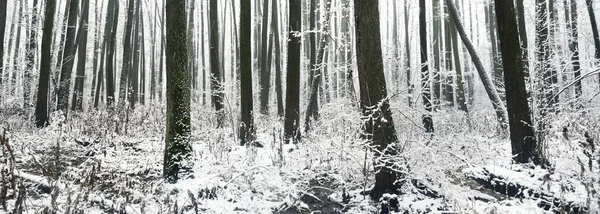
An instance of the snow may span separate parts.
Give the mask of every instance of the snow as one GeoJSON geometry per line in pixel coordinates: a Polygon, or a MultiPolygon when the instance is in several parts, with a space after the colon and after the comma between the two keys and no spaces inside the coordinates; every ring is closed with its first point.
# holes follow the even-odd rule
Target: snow
{"type": "MultiPolygon", "coordinates": [[[[84,115],[76,115],[65,123],[55,120],[48,128],[36,129],[26,122],[9,115],[2,116],[12,128],[8,129],[8,137],[15,152],[17,173],[23,179],[28,191],[25,211],[34,212],[53,207],[59,212],[77,209],[90,213],[122,212],[127,213],[172,213],[176,207],[182,213],[195,213],[196,205],[199,213],[271,213],[281,211],[301,210],[309,212],[317,202],[330,206],[341,203],[343,213],[374,213],[380,209],[379,203],[360,193],[373,185],[372,153],[367,151],[359,137],[360,123],[358,110],[340,99],[321,108],[321,120],[316,122],[312,132],[306,134],[300,144],[283,144],[281,122],[268,117],[256,116],[257,138],[265,147],[239,146],[234,140],[231,127],[216,130],[211,112],[193,107],[192,122],[193,174],[177,183],[167,183],[162,178],[162,159],[164,143],[163,122],[164,113],[158,107],[141,107],[130,115],[126,130],[116,134],[114,115],[102,111],[84,115]],[[53,173],[58,144],[60,148],[61,174],[58,180],[44,174],[45,170],[53,173]],[[41,192],[29,184],[48,186],[58,185],[56,204],[52,204],[52,195],[41,192]],[[342,194],[346,190],[350,198],[345,203],[342,194]],[[92,142],[86,147],[74,141],[92,142]]],[[[398,213],[492,213],[540,213],[549,212],[539,207],[540,199],[527,195],[523,198],[508,197],[478,184],[471,177],[485,177],[487,172],[535,191],[550,195],[567,202],[589,208],[592,212],[599,211],[597,195],[590,194],[590,190],[598,188],[598,166],[595,161],[593,171],[586,170],[583,175],[577,157],[587,166],[587,159],[579,142],[584,140],[580,131],[590,129],[598,122],[589,119],[579,120],[583,115],[565,113],[556,117],[547,139],[553,170],[511,163],[510,143],[506,136],[498,132],[493,111],[484,109],[474,109],[471,113],[470,129],[464,113],[453,110],[446,110],[433,114],[436,127],[435,135],[425,135],[412,121],[418,121],[422,112],[416,109],[394,108],[395,123],[403,153],[397,158],[409,167],[405,185],[400,189],[400,193],[389,197],[397,197],[399,202],[398,213]],[[414,186],[408,181],[417,181],[423,184],[433,195],[414,186]],[[564,125],[570,126],[569,140],[565,139],[561,130],[564,125]],[[403,119],[397,111],[407,116],[403,119]]],[[[8,210],[13,210],[15,199],[8,200],[8,210]]]]}

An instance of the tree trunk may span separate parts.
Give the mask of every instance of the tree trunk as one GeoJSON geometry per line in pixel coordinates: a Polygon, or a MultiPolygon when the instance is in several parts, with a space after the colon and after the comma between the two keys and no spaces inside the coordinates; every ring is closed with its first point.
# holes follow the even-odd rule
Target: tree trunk
{"type": "MultiPolygon", "coordinates": [[[[409,34],[409,19],[408,2],[405,2],[404,7],[404,20],[405,24],[404,28],[405,36],[405,60],[406,60],[405,64],[406,76],[407,80],[406,81],[408,89],[408,106],[411,107],[413,106],[413,102],[412,98],[414,89],[414,85],[412,84],[411,63],[411,58],[409,34]]],[[[438,71],[437,76],[437,80],[434,80],[438,83],[437,87],[439,93],[439,75],[440,73],[438,71]]],[[[439,99],[439,94],[437,96],[439,99]]]]}
{"type": "Polygon", "coordinates": [[[82,17],[80,21],[77,39],[78,47],[78,60],[77,71],[75,79],[75,85],[72,104],[72,111],[78,110],[81,111],[83,110],[82,104],[83,98],[83,88],[85,81],[85,70],[86,60],[88,27],[89,11],[89,0],[82,0],[82,4],[83,10],[82,17]]]}
{"type": "MultiPolygon", "coordinates": [[[[441,97],[441,84],[440,59],[441,37],[442,39],[441,30],[441,24],[440,1],[438,0],[433,0],[433,40],[432,38],[433,45],[434,68],[432,74],[434,79],[433,82],[433,95],[432,102],[436,109],[437,109],[440,103],[441,97]]],[[[408,29],[405,29],[407,34],[407,41],[408,39],[408,33],[409,33],[408,29]]],[[[409,53],[407,49],[407,55],[410,56],[410,51],[409,53]]],[[[405,16],[409,16],[406,13],[405,16]]],[[[409,44],[407,43],[407,48],[409,44]]],[[[405,21],[408,22],[408,19],[405,21]]],[[[408,25],[408,23],[405,24],[408,25]]]]}
{"type": "Polygon", "coordinates": [[[54,19],[54,15],[56,8],[56,0],[47,0],[46,2],[45,15],[44,26],[42,38],[42,52],[39,81],[38,84],[37,99],[35,112],[36,122],[36,127],[43,127],[47,125],[48,121],[48,100],[49,76],[52,69],[51,64],[51,55],[52,51],[51,48],[53,28],[54,19]]]}
{"type": "Polygon", "coordinates": [[[504,71],[504,80],[506,91],[507,109],[509,117],[510,135],[513,160],[519,163],[526,163],[532,160],[536,165],[542,162],[541,155],[536,153],[537,143],[531,121],[531,111],[528,103],[525,85],[525,76],[522,61],[519,41],[518,28],[513,1],[496,1],[495,6],[496,16],[498,27],[501,54],[504,71]]]}
{"type": "MultiPolygon", "coordinates": [[[[445,42],[444,40],[445,66],[446,70],[445,75],[444,93],[446,105],[453,107],[454,105],[454,80],[453,71],[455,66],[452,60],[453,52],[458,51],[452,49],[452,39],[451,32],[452,30],[449,17],[444,17],[444,36],[445,42]]],[[[444,4],[444,14],[448,14],[448,9],[446,4],[444,4]]]]}
{"type": "Polygon", "coordinates": [[[521,48],[522,52],[523,65],[525,73],[525,77],[530,78],[529,73],[528,47],[528,43],[527,36],[525,19],[524,10],[523,0],[516,0],[516,3],[518,18],[519,31],[521,48]]]}
{"type": "Polygon", "coordinates": [[[506,126],[508,122],[508,116],[501,99],[489,75],[486,71],[480,58],[476,52],[475,48],[467,36],[464,28],[461,22],[456,8],[451,0],[446,0],[446,2],[449,6],[449,12],[451,16],[457,31],[459,34],[463,43],[467,49],[471,57],[471,59],[477,71],[489,98],[491,100],[493,108],[494,108],[500,124],[503,130],[506,130],[506,126]]]}
{"type": "MultiPolygon", "coordinates": [[[[579,48],[578,39],[579,35],[578,32],[578,22],[577,1],[575,0],[570,0],[570,11],[571,15],[570,28],[571,30],[570,43],[569,47],[572,53],[571,61],[574,73],[574,79],[579,79],[581,75],[580,60],[579,48]]],[[[575,83],[575,97],[580,98],[582,94],[582,85],[580,80],[575,83]]]]}
{"type": "MultiPolygon", "coordinates": [[[[595,53],[594,55],[596,59],[596,61],[600,61],[600,35],[598,31],[598,27],[595,16],[593,5],[593,1],[591,0],[586,0],[586,3],[591,25],[593,36],[594,43],[595,47],[595,53]]],[[[598,75],[599,79],[599,83],[600,81],[600,74],[598,75]]]]}
{"type": "Polygon", "coordinates": [[[116,74],[115,70],[116,66],[115,60],[116,50],[116,38],[119,16],[119,0],[109,0],[109,8],[115,8],[108,10],[107,21],[110,16],[111,22],[111,26],[109,39],[107,43],[107,49],[106,72],[106,92],[107,106],[112,108],[115,97],[115,78],[116,74]]]}
{"type": "Polygon", "coordinates": [[[209,12],[210,28],[210,51],[209,58],[211,70],[211,78],[212,104],[217,114],[217,127],[221,127],[224,125],[224,121],[222,85],[222,80],[219,56],[219,28],[218,24],[219,20],[218,13],[218,0],[210,0],[209,12]]]}
{"type": "Polygon", "coordinates": [[[263,0],[263,9],[261,29],[261,49],[260,76],[260,113],[268,116],[269,110],[268,106],[269,102],[270,80],[271,73],[267,64],[268,58],[268,34],[268,24],[269,4],[269,0],[263,0]]]}
{"type": "Polygon", "coordinates": [[[57,102],[57,110],[62,110],[63,114],[66,115],[68,114],[68,102],[71,82],[71,78],[76,50],[77,47],[75,34],[76,34],[77,17],[79,0],[70,0],[69,6],[69,10],[67,27],[65,40],[64,45],[64,49],[62,59],[62,65],[61,69],[60,82],[58,87],[57,102]]]}
{"type": "Polygon", "coordinates": [[[296,142],[300,139],[299,122],[300,110],[299,106],[300,86],[300,73],[301,39],[300,35],[296,35],[301,29],[302,18],[301,9],[301,0],[289,0],[288,17],[289,15],[288,53],[287,60],[286,99],[285,117],[284,126],[284,133],[286,141],[293,140],[291,141],[296,142]]]}
{"type": "MultiPolygon", "coordinates": [[[[356,48],[358,53],[357,58],[360,92],[360,104],[363,117],[371,119],[364,120],[363,130],[364,136],[369,143],[376,148],[374,165],[376,173],[375,178],[375,184],[370,193],[371,198],[378,200],[385,192],[396,193],[397,191],[394,184],[399,174],[392,168],[393,164],[389,161],[382,160],[381,155],[388,157],[398,154],[393,145],[398,142],[387,95],[387,88],[384,73],[380,35],[379,11],[378,1],[366,0],[355,0],[354,5],[356,26],[355,31],[357,38],[356,48]]],[[[425,0],[421,0],[422,6],[424,6],[425,0]]]]}
{"type": "MultiPolygon", "coordinates": [[[[244,0],[240,0],[240,34],[239,38],[240,50],[240,95],[241,123],[239,129],[239,136],[241,145],[253,142],[255,138],[255,133],[253,113],[252,73],[252,61],[251,38],[251,5],[250,1],[244,0]]],[[[273,4],[275,5],[278,3],[274,1],[273,4]]],[[[273,10],[273,14],[278,11],[273,10]]]]}
{"type": "Polygon", "coordinates": [[[0,44],[0,105],[2,101],[3,85],[3,76],[4,68],[3,64],[4,60],[4,46],[5,30],[6,26],[7,8],[7,2],[9,1],[0,1],[0,42],[1,40],[0,44]]]}
{"type": "Polygon", "coordinates": [[[434,131],[433,120],[430,111],[431,113],[433,109],[431,97],[430,80],[430,74],[428,68],[428,59],[427,48],[428,50],[427,42],[426,11],[425,0],[419,0],[419,27],[420,45],[421,67],[421,86],[422,90],[423,102],[425,109],[430,113],[425,113],[422,117],[422,120],[427,133],[433,133],[434,131]]]}
{"type": "Polygon", "coordinates": [[[186,160],[191,156],[192,150],[190,143],[191,130],[190,117],[190,86],[188,76],[188,59],[186,49],[186,29],[185,0],[171,0],[166,2],[166,54],[167,80],[166,133],[164,155],[164,160],[163,175],[168,181],[175,182],[182,176],[184,176],[191,171],[192,163],[186,160]]]}
{"type": "Polygon", "coordinates": [[[275,68],[276,75],[275,80],[275,85],[277,104],[277,113],[278,117],[284,117],[284,111],[282,93],[281,72],[281,63],[282,65],[281,56],[281,41],[279,37],[279,19],[278,14],[279,12],[278,7],[279,1],[273,1],[272,6],[272,19],[271,19],[274,44],[275,68]]]}
{"type": "MultiPolygon", "coordinates": [[[[456,85],[457,99],[459,110],[463,111],[468,112],[465,96],[464,90],[463,79],[463,74],[461,66],[461,62],[459,56],[459,50],[458,45],[457,32],[455,24],[456,21],[449,16],[448,18],[452,20],[449,23],[449,27],[450,31],[453,52],[454,62],[456,74],[456,85]]],[[[458,7],[457,10],[458,12],[458,7]]]]}
{"type": "MultiPolygon", "coordinates": [[[[38,11],[37,13],[38,0],[34,0],[33,3],[31,15],[31,20],[29,29],[29,33],[27,53],[27,67],[24,71],[23,85],[23,89],[24,107],[28,110],[31,105],[31,82],[32,82],[31,78],[31,74],[35,68],[35,55],[37,48],[37,23],[38,15],[37,17],[38,11]]],[[[4,41],[1,37],[0,41],[4,41]]],[[[0,63],[2,60],[0,56],[0,58],[0,63]]],[[[2,73],[0,69],[0,75],[2,73]]]]}
{"type": "Polygon", "coordinates": [[[132,44],[133,39],[132,39],[134,16],[134,0],[129,0],[127,11],[127,18],[124,31],[123,50],[122,67],[120,76],[119,87],[119,91],[118,112],[122,111],[125,107],[127,92],[129,89],[128,83],[129,79],[128,77],[130,74],[132,66],[131,64],[133,55],[132,52],[133,45],[132,44]]]}

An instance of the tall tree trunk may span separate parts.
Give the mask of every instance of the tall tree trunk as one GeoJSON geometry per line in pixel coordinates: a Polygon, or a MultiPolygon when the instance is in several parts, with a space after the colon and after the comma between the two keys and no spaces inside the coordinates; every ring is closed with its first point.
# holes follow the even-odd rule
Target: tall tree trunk
{"type": "MultiPolygon", "coordinates": [[[[441,37],[442,39],[441,30],[441,23],[440,0],[434,0],[433,3],[433,40],[432,38],[433,47],[434,67],[432,75],[433,77],[433,96],[432,101],[435,108],[438,108],[441,98],[441,84],[440,59],[441,37]]],[[[408,29],[405,29],[407,38],[408,41],[408,36],[409,32],[408,29]]],[[[410,51],[409,53],[407,49],[407,55],[410,56],[410,51]]],[[[405,16],[409,16],[406,13],[405,16]]],[[[409,44],[407,43],[407,48],[409,44]]],[[[405,21],[408,22],[408,19],[405,21]]]]}
{"type": "Polygon", "coordinates": [[[117,64],[114,62],[116,55],[116,38],[118,23],[119,17],[118,19],[119,9],[120,9],[118,0],[109,0],[109,8],[107,16],[107,21],[110,17],[110,32],[108,40],[106,44],[107,48],[107,58],[105,67],[106,71],[106,98],[108,107],[112,107],[115,97],[115,80],[114,78],[116,74],[115,69],[117,64]]]}
{"type": "MultiPolygon", "coordinates": [[[[358,55],[357,59],[360,90],[360,104],[363,117],[370,118],[363,123],[364,138],[376,149],[374,164],[376,173],[375,178],[375,184],[370,193],[371,198],[378,200],[385,192],[397,193],[394,183],[398,177],[396,170],[392,168],[394,164],[389,161],[384,161],[381,156],[395,156],[397,152],[393,145],[398,142],[387,95],[387,88],[384,73],[380,35],[379,11],[378,1],[366,0],[355,0],[354,5],[356,26],[355,31],[357,38],[356,46],[358,55]]],[[[425,0],[421,0],[423,7],[425,0]]]]}
{"type": "Polygon", "coordinates": [[[4,43],[6,23],[7,11],[7,2],[9,1],[0,1],[0,105],[2,101],[3,85],[3,76],[4,68],[3,64],[4,60],[4,43]]]}
{"type": "Polygon", "coordinates": [[[458,11],[451,0],[445,0],[449,7],[449,12],[451,16],[457,31],[460,36],[463,43],[467,49],[471,57],[471,61],[472,61],[478,73],[481,80],[498,118],[501,127],[505,130],[508,122],[508,115],[505,109],[502,101],[489,74],[485,69],[482,62],[475,49],[471,41],[469,40],[467,35],[458,15],[458,11]]]}
{"type": "Polygon", "coordinates": [[[261,29],[261,43],[262,51],[261,49],[260,80],[260,113],[268,116],[269,110],[268,106],[269,102],[270,80],[271,73],[267,64],[268,54],[268,30],[269,29],[268,24],[269,4],[269,0],[263,0],[263,9],[261,29]]]}
{"type": "MultiPolygon", "coordinates": [[[[404,2],[404,20],[405,24],[404,28],[405,36],[405,60],[406,60],[405,64],[406,76],[407,80],[406,81],[408,89],[408,107],[412,107],[413,103],[412,96],[413,96],[414,86],[412,83],[411,64],[411,58],[409,32],[409,19],[408,2],[404,2]]],[[[439,91],[439,75],[440,73],[438,71],[437,76],[437,80],[435,80],[437,83],[438,93],[439,91]]],[[[439,94],[437,96],[439,99],[439,94]]]]}
{"type": "Polygon", "coordinates": [[[284,111],[282,94],[283,94],[282,90],[281,75],[281,63],[282,65],[281,56],[281,41],[279,37],[280,33],[279,28],[279,19],[278,14],[279,12],[278,7],[279,1],[273,1],[272,6],[272,19],[271,19],[274,44],[275,68],[276,75],[275,78],[275,85],[277,104],[277,113],[278,117],[284,117],[284,111]]]}
{"type": "MultiPolygon", "coordinates": [[[[595,53],[594,55],[596,59],[596,61],[600,61],[600,35],[598,31],[598,27],[597,22],[595,16],[593,5],[593,1],[591,0],[586,0],[586,3],[591,25],[593,36],[594,43],[595,47],[595,53]]],[[[599,83],[600,81],[600,73],[598,76],[599,78],[599,83]]],[[[600,83],[599,86],[600,88],[600,83]]]]}
{"type": "Polygon", "coordinates": [[[123,50],[122,67],[120,76],[119,87],[119,92],[118,111],[122,111],[125,107],[127,92],[129,90],[128,81],[132,66],[131,64],[133,55],[132,52],[133,45],[132,44],[132,39],[134,16],[134,0],[129,0],[127,11],[127,18],[124,31],[123,50]]]}
{"type": "Polygon", "coordinates": [[[513,160],[519,163],[526,163],[532,160],[536,165],[542,162],[540,155],[536,153],[537,143],[534,130],[531,124],[531,112],[527,98],[525,86],[525,75],[522,65],[518,31],[517,30],[518,26],[513,1],[495,1],[495,8],[498,27],[500,46],[503,68],[505,69],[504,76],[504,80],[506,91],[507,109],[509,117],[510,135],[513,160]]]}
{"type": "MultiPolygon", "coordinates": [[[[252,73],[252,61],[251,38],[251,5],[250,1],[244,0],[239,0],[240,4],[240,34],[239,38],[240,50],[240,95],[241,123],[239,129],[239,136],[241,145],[253,142],[255,138],[255,133],[253,113],[252,73]]],[[[273,13],[277,13],[277,11],[273,9],[273,13]]],[[[278,3],[274,1],[273,4],[275,5],[278,3]]]]}
{"type": "Polygon", "coordinates": [[[42,38],[42,49],[41,60],[40,73],[38,85],[37,98],[35,113],[35,119],[37,127],[42,127],[48,125],[48,95],[49,81],[50,71],[52,70],[51,63],[51,55],[52,51],[51,48],[53,28],[54,19],[54,15],[56,8],[56,0],[47,0],[46,3],[44,25],[43,33],[42,38]]]}
{"type": "Polygon", "coordinates": [[[300,35],[297,35],[301,28],[302,18],[301,9],[301,0],[289,0],[288,16],[289,24],[288,45],[287,68],[286,91],[286,106],[285,110],[284,133],[286,141],[292,140],[292,141],[297,142],[300,137],[299,123],[300,111],[299,105],[300,87],[300,73],[301,39],[300,35]]]}
{"type": "Polygon", "coordinates": [[[502,100],[505,100],[505,92],[503,82],[503,71],[501,67],[501,59],[499,55],[498,44],[498,32],[497,23],[495,18],[494,3],[497,0],[491,0],[489,4],[487,13],[489,17],[489,24],[488,22],[489,29],[491,48],[491,64],[493,73],[494,81],[496,85],[496,89],[498,90],[502,100]]]}
{"type": "Polygon", "coordinates": [[[223,104],[222,81],[221,70],[219,56],[220,56],[219,49],[219,28],[218,24],[219,20],[218,13],[218,0],[210,0],[209,12],[210,28],[210,51],[209,58],[211,70],[211,78],[212,104],[215,109],[217,113],[217,127],[222,127],[224,124],[224,114],[223,110],[224,106],[223,104]]]}
{"type": "Polygon", "coordinates": [[[166,134],[165,141],[163,176],[169,181],[174,182],[191,171],[191,162],[186,160],[191,156],[192,150],[190,143],[191,130],[190,115],[190,86],[188,76],[188,59],[186,49],[186,29],[185,0],[171,0],[166,2],[166,48],[167,86],[166,127],[166,134]]]}
{"type": "Polygon", "coordinates": [[[129,83],[130,83],[128,88],[129,92],[129,108],[134,109],[139,97],[139,84],[140,62],[140,21],[142,17],[140,11],[140,0],[136,1],[134,20],[134,25],[132,33],[132,41],[133,51],[132,55],[131,69],[129,72],[129,83]]]}
{"type": "Polygon", "coordinates": [[[423,102],[425,109],[429,113],[425,113],[422,117],[422,120],[427,133],[433,133],[434,131],[433,121],[431,113],[433,109],[431,95],[430,78],[430,74],[428,68],[428,56],[427,51],[428,47],[427,44],[426,9],[425,0],[419,0],[419,27],[420,45],[421,67],[421,86],[422,90],[423,102]]]}
{"type": "MultiPolygon", "coordinates": [[[[459,52],[457,34],[457,30],[455,25],[456,21],[449,16],[448,19],[450,19],[449,26],[450,33],[453,52],[453,55],[456,74],[456,88],[457,96],[456,101],[457,99],[459,109],[463,111],[468,112],[465,96],[464,90],[463,79],[463,74],[461,66],[461,62],[459,56],[459,52]]],[[[446,12],[448,11],[446,8],[446,12]]],[[[458,12],[458,7],[457,10],[458,12]]]]}
{"type": "Polygon", "coordinates": [[[69,6],[68,20],[64,45],[64,49],[62,59],[62,65],[61,69],[60,82],[58,87],[57,100],[57,110],[62,110],[63,114],[68,115],[69,95],[71,83],[71,77],[73,70],[74,59],[77,47],[75,34],[76,34],[77,17],[79,0],[70,0],[69,6]]]}
{"type": "MultiPolygon", "coordinates": [[[[453,52],[458,51],[452,49],[452,39],[451,32],[452,30],[449,17],[444,17],[444,35],[445,39],[444,44],[445,62],[446,74],[444,87],[444,91],[445,101],[447,105],[453,107],[454,105],[454,75],[452,74],[455,66],[452,60],[453,52]]],[[[448,14],[448,9],[446,4],[444,4],[444,14],[448,14]]]]}
{"type": "MultiPolygon", "coordinates": [[[[578,39],[579,36],[578,31],[578,23],[577,0],[570,0],[570,9],[571,17],[570,26],[571,32],[570,39],[570,43],[569,47],[572,53],[571,61],[574,73],[574,79],[579,79],[581,75],[580,60],[579,48],[578,39]]],[[[580,98],[582,94],[582,85],[580,80],[575,83],[575,97],[580,98]]]]}
{"type": "Polygon", "coordinates": [[[538,79],[537,88],[540,90],[541,94],[539,105],[542,116],[546,115],[549,109],[548,106],[552,105],[551,101],[553,94],[551,90],[552,83],[551,79],[552,73],[551,75],[550,54],[549,39],[548,35],[549,31],[547,5],[547,0],[536,0],[536,51],[537,55],[536,72],[538,79]]]}
{"type": "MultiPolygon", "coordinates": [[[[31,82],[32,82],[31,78],[31,74],[35,68],[35,54],[37,51],[37,25],[38,15],[37,17],[38,11],[37,13],[38,0],[34,0],[32,5],[31,20],[29,30],[28,46],[27,51],[27,67],[24,71],[23,85],[23,89],[24,107],[28,110],[31,105],[31,82]]],[[[2,44],[4,39],[0,37],[0,40],[2,44]]],[[[0,55],[0,62],[2,61],[2,57],[0,55]]],[[[0,23],[0,27],[4,28],[3,27],[0,23]]],[[[4,29],[0,30],[4,32],[4,29]]],[[[0,75],[2,73],[0,69],[0,75]]],[[[0,50],[2,47],[0,45],[0,50]]]]}
{"type": "MultiPolygon", "coordinates": [[[[103,0],[99,0],[101,1],[96,2],[96,4],[100,4],[100,6],[96,5],[95,12],[95,22],[96,26],[94,30],[94,40],[93,59],[92,82],[92,86],[90,92],[90,97],[95,97],[95,94],[96,84],[101,81],[98,81],[98,75],[100,74],[98,70],[99,58],[99,54],[101,54],[101,39],[99,38],[101,33],[101,27],[102,23],[101,18],[101,14],[100,14],[103,10],[102,8],[104,7],[103,0]]],[[[104,24],[107,25],[107,23],[104,24]]]]}
{"type": "Polygon", "coordinates": [[[72,104],[72,111],[78,110],[80,111],[84,109],[82,105],[83,101],[83,88],[85,81],[85,74],[87,46],[88,25],[89,13],[89,0],[82,0],[83,11],[79,26],[78,39],[78,60],[77,71],[75,79],[75,85],[72,104]]]}
{"type": "Polygon", "coordinates": [[[525,20],[523,0],[516,0],[516,5],[517,9],[519,30],[521,49],[523,53],[522,54],[523,64],[525,73],[525,77],[530,77],[529,74],[529,70],[528,49],[528,44],[526,26],[525,20]]]}

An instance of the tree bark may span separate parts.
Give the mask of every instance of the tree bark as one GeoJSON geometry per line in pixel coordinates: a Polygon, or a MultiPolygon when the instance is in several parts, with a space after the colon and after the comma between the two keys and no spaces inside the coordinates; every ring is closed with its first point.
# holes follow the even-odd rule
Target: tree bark
{"type": "Polygon", "coordinates": [[[518,26],[513,1],[496,1],[495,6],[496,16],[498,27],[500,46],[504,71],[504,80],[506,91],[507,109],[509,117],[510,135],[513,160],[519,163],[526,163],[532,160],[536,164],[542,164],[541,155],[536,152],[538,148],[534,129],[531,122],[531,112],[527,98],[525,83],[525,74],[522,65],[518,31],[517,30],[518,26]]]}
{"type": "Polygon", "coordinates": [[[428,68],[427,40],[426,21],[426,9],[425,0],[419,0],[419,25],[420,45],[421,67],[421,83],[423,102],[425,109],[429,113],[425,113],[422,117],[422,120],[427,133],[433,133],[434,131],[433,121],[431,113],[433,110],[431,95],[430,78],[430,74],[428,68]]]}
{"type": "Polygon", "coordinates": [[[275,85],[277,104],[277,113],[278,117],[284,117],[284,105],[282,96],[283,92],[282,93],[281,72],[281,63],[282,65],[281,56],[281,43],[279,35],[279,21],[278,12],[279,14],[278,6],[279,2],[275,0],[272,4],[272,19],[271,19],[274,44],[275,68],[276,75],[275,78],[275,85]]]}
{"type": "MultiPolygon", "coordinates": [[[[396,193],[395,182],[399,175],[393,168],[392,162],[382,160],[382,155],[389,157],[397,154],[394,144],[398,142],[387,95],[387,88],[384,73],[380,35],[379,11],[378,1],[366,0],[355,0],[354,5],[356,26],[355,31],[357,38],[356,46],[358,55],[357,58],[360,92],[360,104],[364,121],[363,129],[364,137],[376,149],[374,165],[376,173],[375,178],[375,184],[370,193],[371,198],[375,199],[379,199],[385,192],[396,193]]],[[[423,7],[425,0],[421,0],[423,7]]]]}
{"type": "Polygon", "coordinates": [[[271,67],[268,64],[268,36],[269,38],[268,31],[269,27],[268,24],[269,4],[269,0],[263,0],[263,9],[261,29],[261,46],[260,77],[260,113],[268,116],[269,110],[269,103],[270,81],[271,71],[267,68],[271,67]]]}
{"type": "MultiPolygon", "coordinates": [[[[592,30],[595,49],[594,55],[596,59],[596,61],[600,61],[600,35],[598,31],[598,27],[597,22],[595,16],[593,5],[593,1],[591,0],[586,0],[586,3],[591,25],[592,30]]],[[[598,80],[600,83],[600,75],[598,75],[598,80]]]]}
{"type": "Polygon", "coordinates": [[[71,77],[73,70],[74,59],[77,47],[75,34],[76,34],[77,17],[78,9],[78,4],[80,0],[70,0],[69,7],[68,21],[67,25],[66,34],[64,45],[64,49],[62,59],[62,65],[61,69],[60,82],[58,87],[57,100],[57,110],[62,110],[64,115],[68,115],[69,95],[71,83],[71,77]]]}
{"type": "Polygon", "coordinates": [[[106,98],[108,107],[112,107],[114,102],[115,96],[115,71],[116,65],[115,61],[116,49],[116,38],[118,23],[119,18],[118,17],[120,7],[118,0],[110,0],[109,5],[112,5],[113,10],[108,10],[107,20],[110,15],[111,22],[111,26],[109,39],[107,43],[107,49],[106,72],[106,98]]]}
{"type": "MultiPolygon", "coordinates": [[[[240,95],[241,123],[239,129],[239,136],[241,145],[245,145],[254,141],[255,137],[255,133],[253,113],[252,73],[252,61],[251,38],[251,3],[247,0],[239,0],[240,4],[240,34],[239,38],[240,50],[240,95]]],[[[274,0],[273,5],[278,4],[274,0]]],[[[272,13],[276,13],[275,9],[272,13]]]]}
{"type": "Polygon", "coordinates": [[[186,160],[191,156],[192,150],[190,143],[191,130],[190,117],[190,87],[188,75],[188,58],[186,50],[186,29],[185,0],[170,0],[166,2],[166,57],[167,77],[166,136],[165,141],[163,175],[169,182],[175,182],[182,176],[184,176],[191,171],[192,163],[186,160]]]}
{"type": "Polygon", "coordinates": [[[45,15],[44,26],[42,38],[42,53],[40,70],[40,74],[38,84],[37,99],[35,113],[35,119],[37,127],[43,127],[47,125],[48,121],[48,97],[49,79],[50,73],[52,69],[51,64],[51,55],[52,51],[51,48],[53,28],[54,19],[54,15],[56,8],[56,0],[47,0],[46,2],[45,15]]]}
{"type": "MultiPolygon", "coordinates": [[[[24,71],[23,84],[23,90],[24,106],[27,110],[31,105],[31,74],[35,68],[35,55],[37,48],[37,25],[38,18],[37,13],[38,0],[34,0],[32,5],[31,20],[29,30],[29,35],[27,47],[27,67],[24,71]]],[[[4,41],[1,37],[0,41],[4,41]]],[[[0,56],[0,58],[0,63],[2,60],[0,56]]],[[[0,69],[0,75],[2,73],[0,69]]]]}
{"type": "Polygon", "coordinates": [[[210,51],[209,58],[211,70],[211,77],[210,77],[212,96],[212,104],[217,114],[217,127],[222,127],[224,124],[223,100],[222,87],[222,80],[220,63],[219,42],[219,28],[218,24],[219,20],[218,13],[218,0],[210,0],[209,10],[210,30],[210,51]]]}
{"type": "Polygon", "coordinates": [[[122,111],[125,107],[127,92],[129,89],[128,83],[129,79],[128,77],[130,74],[132,66],[131,64],[133,55],[132,52],[133,45],[132,44],[132,39],[134,16],[134,0],[129,0],[127,11],[127,18],[125,26],[124,35],[122,66],[120,77],[119,86],[119,92],[118,111],[122,111]]]}
{"type": "MultiPolygon", "coordinates": [[[[569,47],[572,53],[571,61],[574,73],[574,79],[579,79],[581,75],[580,58],[578,39],[579,36],[578,31],[578,19],[577,4],[576,0],[570,0],[570,10],[571,20],[569,25],[571,30],[570,43],[569,47]]],[[[580,80],[575,83],[575,97],[580,98],[582,94],[582,85],[580,80]]]]}
{"type": "Polygon", "coordinates": [[[284,133],[287,143],[291,140],[294,142],[298,141],[300,137],[299,123],[300,111],[299,105],[300,87],[300,71],[301,41],[300,35],[297,35],[301,30],[302,17],[301,12],[301,0],[289,0],[288,16],[289,24],[288,45],[287,68],[286,91],[286,102],[284,126],[284,133]]]}
{"type": "Polygon", "coordinates": [[[9,1],[0,1],[0,42],[1,40],[0,44],[0,104],[2,101],[3,85],[3,76],[4,68],[3,64],[4,60],[4,43],[6,23],[7,11],[7,2],[9,1]]]}
{"type": "Polygon", "coordinates": [[[87,45],[88,28],[89,10],[89,0],[82,0],[82,7],[83,11],[79,26],[77,39],[78,47],[78,60],[77,71],[75,79],[75,85],[74,92],[72,100],[72,111],[78,110],[81,111],[83,110],[83,89],[85,81],[85,76],[87,45]]]}

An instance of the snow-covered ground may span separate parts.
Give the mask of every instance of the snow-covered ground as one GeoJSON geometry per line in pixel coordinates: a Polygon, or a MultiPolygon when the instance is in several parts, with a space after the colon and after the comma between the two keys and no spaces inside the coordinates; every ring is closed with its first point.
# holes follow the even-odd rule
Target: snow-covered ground
{"type": "MultiPolygon", "coordinates": [[[[282,123],[273,116],[256,115],[258,143],[254,146],[239,146],[235,139],[236,135],[230,124],[222,129],[216,129],[213,111],[197,108],[192,110],[194,161],[193,174],[172,185],[161,180],[164,139],[163,128],[164,109],[159,106],[141,106],[124,118],[102,111],[74,115],[68,123],[54,116],[51,126],[43,129],[36,129],[21,117],[13,114],[0,113],[15,163],[13,168],[11,154],[5,145],[2,155],[3,183],[7,199],[0,212],[12,212],[17,204],[21,204],[25,213],[39,213],[52,210],[62,213],[319,213],[379,213],[383,207],[380,202],[372,201],[362,193],[373,184],[372,153],[366,149],[360,137],[360,115],[354,104],[341,101],[335,101],[321,108],[321,119],[299,144],[284,144],[282,138],[282,123]],[[21,193],[13,190],[12,183],[18,188],[23,186],[21,193]]],[[[494,113],[490,110],[472,110],[469,117],[457,110],[443,110],[434,114],[436,135],[425,135],[420,127],[420,111],[407,108],[394,108],[393,114],[402,152],[397,159],[408,167],[398,195],[386,195],[386,204],[398,204],[398,209],[390,205],[392,213],[557,213],[566,207],[583,209],[590,213],[600,213],[598,192],[600,176],[598,152],[590,148],[584,136],[585,131],[597,142],[600,128],[600,112],[589,108],[584,112],[562,112],[552,119],[552,127],[547,136],[547,152],[553,167],[549,170],[531,166],[511,164],[510,140],[498,130],[494,113]],[[517,193],[506,187],[502,191],[501,186],[516,187],[517,193]],[[593,158],[590,170],[588,157],[593,158]],[[486,186],[484,181],[491,181],[491,186],[486,186]]],[[[229,123],[238,119],[227,117],[229,123]]]]}

